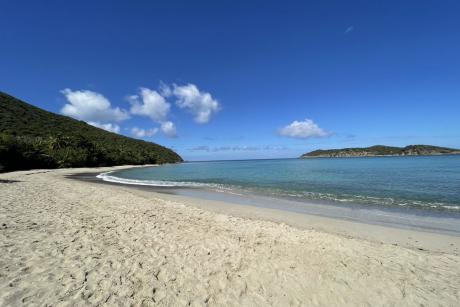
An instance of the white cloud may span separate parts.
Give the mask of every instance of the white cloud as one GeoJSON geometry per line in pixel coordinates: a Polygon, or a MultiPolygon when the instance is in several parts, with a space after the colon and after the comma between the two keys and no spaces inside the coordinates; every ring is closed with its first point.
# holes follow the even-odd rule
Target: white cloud
{"type": "Polygon", "coordinates": [[[146,116],[150,118],[156,122],[161,122],[166,120],[170,110],[171,105],[166,101],[164,97],[157,92],[157,91],[146,88],[140,88],[140,94],[142,99],[141,103],[138,95],[128,96],[128,100],[131,104],[130,112],[135,115],[139,115],[146,116]]]}
{"type": "Polygon", "coordinates": [[[311,120],[306,118],[304,121],[294,121],[290,124],[280,129],[279,132],[280,135],[289,137],[298,138],[323,137],[330,136],[330,133],[324,130],[311,120]]]}
{"type": "Polygon", "coordinates": [[[159,91],[162,96],[167,97],[171,96],[173,94],[170,86],[165,83],[161,81],[159,87],[159,91]]]}
{"type": "Polygon", "coordinates": [[[96,122],[88,122],[88,124],[89,124],[96,127],[103,129],[110,132],[118,133],[120,132],[120,128],[118,125],[110,123],[104,124],[96,122]]]}
{"type": "Polygon", "coordinates": [[[206,145],[199,145],[201,146],[196,146],[189,149],[191,151],[204,151],[208,152],[210,151],[210,147],[206,145]]]}
{"type": "Polygon", "coordinates": [[[201,91],[193,84],[188,84],[183,86],[179,86],[175,84],[171,86],[161,83],[158,90],[153,90],[146,88],[140,88],[138,95],[133,95],[126,97],[130,104],[130,108],[129,112],[118,107],[113,107],[108,99],[101,94],[92,91],[86,90],[73,91],[67,88],[61,91],[68,101],[61,110],[61,113],[87,122],[92,125],[113,132],[119,133],[120,128],[116,123],[129,119],[131,115],[144,116],[149,118],[154,122],[160,125],[160,127],[148,130],[135,127],[130,129],[131,134],[137,137],[143,137],[152,136],[160,131],[165,135],[171,137],[177,137],[176,125],[168,118],[171,111],[171,104],[168,100],[168,97],[174,99],[177,106],[182,109],[186,109],[193,114],[195,122],[200,123],[206,123],[221,109],[218,101],[212,97],[210,93],[201,91]]]}
{"type": "Polygon", "coordinates": [[[87,90],[81,90],[73,91],[67,88],[61,91],[61,92],[66,98],[68,102],[61,110],[62,114],[81,120],[98,123],[103,122],[120,122],[129,118],[129,114],[124,110],[117,107],[113,108],[109,100],[101,94],[87,90]]]}
{"type": "Polygon", "coordinates": [[[262,146],[253,146],[249,145],[241,146],[237,145],[233,146],[222,146],[214,147],[212,148],[206,145],[199,145],[201,146],[196,146],[189,149],[189,151],[204,151],[208,152],[213,151],[211,152],[232,151],[257,151],[261,150],[270,151],[275,151],[286,150],[289,149],[285,146],[266,145],[262,146]]]}
{"type": "MultiPolygon", "coordinates": [[[[250,146],[244,145],[246,146],[234,146],[230,148],[230,150],[235,151],[256,151],[260,150],[260,147],[258,146],[250,146]]],[[[227,150],[227,148],[225,145],[224,147],[216,148],[217,151],[223,150],[227,150]]]]}
{"type": "MultiPolygon", "coordinates": [[[[177,135],[176,128],[173,122],[167,120],[171,108],[171,104],[166,101],[165,97],[156,91],[146,88],[140,88],[140,97],[137,95],[129,96],[128,99],[131,105],[130,113],[136,115],[147,116],[153,121],[160,124],[160,129],[167,137],[176,137],[177,135]]],[[[131,132],[139,137],[149,136],[143,132],[153,132],[153,130],[149,131],[144,131],[136,128],[136,131],[131,130],[131,132]]],[[[159,130],[155,128],[156,129],[155,133],[159,130]]]]}
{"type": "Polygon", "coordinates": [[[166,121],[161,123],[161,130],[166,136],[171,137],[176,137],[177,135],[176,128],[173,122],[170,121],[166,121]]]}
{"type": "Polygon", "coordinates": [[[131,129],[131,134],[139,138],[146,137],[151,137],[157,133],[159,129],[157,128],[147,129],[149,130],[138,128],[139,127],[134,127],[132,128],[131,129]]]}
{"type": "Polygon", "coordinates": [[[218,101],[213,98],[210,93],[200,91],[194,84],[190,84],[182,86],[178,86],[174,84],[172,89],[162,84],[162,93],[169,95],[173,95],[177,98],[176,105],[181,108],[189,110],[194,116],[195,122],[200,123],[208,123],[212,116],[220,110],[220,106],[218,101]]]}
{"type": "Polygon", "coordinates": [[[345,34],[347,34],[353,31],[354,30],[354,26],[351,26],[347,27],[344,33],[345,34]]]}

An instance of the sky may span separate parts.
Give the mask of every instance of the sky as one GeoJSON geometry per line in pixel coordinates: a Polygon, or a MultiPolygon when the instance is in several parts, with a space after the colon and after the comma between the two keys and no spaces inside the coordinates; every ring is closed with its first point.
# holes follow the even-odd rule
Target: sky
{"type": "Polygon", "coordinates": [[[158,143],[174,149],[186,160],[210,160],[296,157],[305,152],[317,149],[368,146],[379,144],[401,146],[412,144],[428,144],[460,148],[460,1],[75,1],[42,1],[0,0],[0,90],[46,110],[70,116],[120,134],[158,143]]]}

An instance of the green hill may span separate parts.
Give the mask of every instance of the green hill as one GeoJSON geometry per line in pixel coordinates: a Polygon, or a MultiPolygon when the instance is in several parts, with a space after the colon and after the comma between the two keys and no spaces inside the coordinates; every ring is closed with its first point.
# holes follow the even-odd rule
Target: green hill
{"type": "Polygon", "coordinates": [[[362,148],[346,148],[340,149],[320,150],[316,150],[302,155],[301,158],[330,157],[349,157],[372,156],[385,156],[430,155],[456,154],[460,154],[460,150],[456,149],[435,146],[427,145],[411,145],[404,147],[394,147],[379,145],[362,148]]]}
{"type": "Polygon", "coordinates": [[[154,143],[134,139],[113,133],[91,126],[84,122],[52,113],[26,103],[7,94],[0,92],[0,170],[11,170],[41,168],[51,168],[97,166],[108,166],[128,164],[154,164],[182,162],[182,158],[172,150],[154,143]]]}

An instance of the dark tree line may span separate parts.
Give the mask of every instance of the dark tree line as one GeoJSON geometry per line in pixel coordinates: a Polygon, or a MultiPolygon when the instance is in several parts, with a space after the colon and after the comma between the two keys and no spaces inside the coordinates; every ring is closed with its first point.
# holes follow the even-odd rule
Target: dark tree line
{"type": "Polygon", "coordinates": [[[157,144],[130,138],[106,131],[67,117],[51,113],[28,104],[6,94],[0,92],[0,167],[4,170],[16,170],[21,169],[44,168],[80,167],[89,166],[108,166],[128,164],[154,164],[182,162],[182,158],[173,151],[157,144]]]}

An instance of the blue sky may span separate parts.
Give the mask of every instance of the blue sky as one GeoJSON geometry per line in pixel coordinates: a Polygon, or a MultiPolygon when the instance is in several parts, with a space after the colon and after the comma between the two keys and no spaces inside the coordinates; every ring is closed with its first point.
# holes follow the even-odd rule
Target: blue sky
{"type": "Polygon", "coordinates": [[[460,1],[115,1],[0,1],[0,89],[47,110],[70,115],[108,129],[118,129],[119,133],[152,141],[173,148],[188,160],[295,157],[309,150],[352,146],[426,144],[460,147],[460,1]]]}

